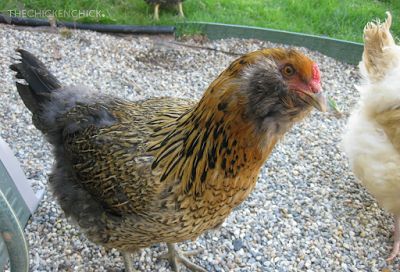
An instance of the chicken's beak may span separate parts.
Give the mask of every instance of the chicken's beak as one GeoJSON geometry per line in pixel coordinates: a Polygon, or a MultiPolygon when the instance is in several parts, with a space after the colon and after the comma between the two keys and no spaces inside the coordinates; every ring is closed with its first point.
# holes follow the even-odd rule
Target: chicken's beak
{"type": "Polygon", "coordinates": [[[322,112],[326,112],[327,110],[327,101],[324,94],[319,90],[315,92],[311,90],[298,90],[298,92],[302,94],[299,95],[302,100],[309,105],[314,107],[320,111],[322,112]]]}
{"type": "Polygon", "coordinates": [[[328,107],[326,98],[321,89],[322,89],[320,83],[318,82],[311,82],[311,83],[307,85],[302,82],[295,82],[295,84],[293,84],[291,89],[295,90],[299,93],[299,98],[309,105],[314,107],[320,111],[322,112],[326,112],[328,107]]]}
{"type": "Polygon", "coordinates": [[[321,92],[316,93],[308,92],[310,93],[306,93],[309,99],[309,104],[317,109],[322,112],[326,112],[327,110],[327,103],[325,95],[321,92]]]}

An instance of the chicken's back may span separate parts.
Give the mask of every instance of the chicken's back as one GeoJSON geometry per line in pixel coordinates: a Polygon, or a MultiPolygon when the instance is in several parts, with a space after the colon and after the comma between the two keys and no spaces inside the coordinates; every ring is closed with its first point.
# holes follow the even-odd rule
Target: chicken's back
{"type": "MultiPolygon", "coordinates": [[[[163,156],[152,150],[152,146],[163,146],[172,135],[178,140],[183,137],[206,132],[195,127],[190,131],[180,132],[178,128],[195,107],[193,101],[174,98],[157,98],[134,102],[129,102],[116,99],[99,99],[94,103],[78,104],[58,118],[58,125],[63,127],[62,144],[55,146],[56,163],[50,178],[50,184],[63,210],[75,220],[91,241],[124,251],[131,251],[162,242],[174,243],[196,238],[205,231],[220,225],[231,212],[233,208],[243,201],[252,190],[259,171],[250,170],[241,175],[230,178],[218,171],[212,174],[212,181],[225,181],[218,185],[209,184],[203,194],[199,196],[182,191],[182,178],[168,178],[164,180],[162,175],[176,156],[171,156],[170,161],[154,167],[155,160],[163,156]]],[[[189,160],[197,157],[195,152],[191,157],[185,157],[189,160]]],[[[167,143],[174,145],[174,139],[167,143]]]]}
{"type": "MultiPolygon", "coordinates": [[[[148,145],[155,127],[165,125],[179,117],[193,105],[192,101],[175,98],[159,98],[133,102],[116,99],[98,97],[89,103],[83,94],[82,100],[61,115],[54,117],[57,121],[57,128],[46,136],[54,146],[55,164],[49,180],[51,188],[65,213],[74,219],[91,240],[109,247],[122,248],[118,241],[140,248],[166,239],[159,234],[169,225],[161,223],[169,219],[170,207],[165,206],[165,196],[170,184],[160,182],[158,172],[152,170],[153,155],[147,152],[148,145]]],[[[59,92],[66,98],[69,92],[78,93],[72,88],[65,88],[59,92]]],[[[171,195],[171,202],[175,201],[171,195]]]]}
{"type": "Polygon", "coordinates": [[[178,5],[176,4],[181,3],[185,1],[183,0],[145,0],[148,4],[155,5],[159,4],[162,5],[169,6],[178,5]]]}

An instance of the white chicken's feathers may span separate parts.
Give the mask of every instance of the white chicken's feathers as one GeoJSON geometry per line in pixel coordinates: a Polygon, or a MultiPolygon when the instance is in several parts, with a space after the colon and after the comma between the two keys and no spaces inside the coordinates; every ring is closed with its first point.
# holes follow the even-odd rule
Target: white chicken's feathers
{"type": "Polygon", "coordinates": [[[359,66],[363,80],[362,85],[357,87],[360,94],[360,100],[358,106],[349,119],[346,131],[343,138],[343,144],[354,173],[367,189],[378,201],[382,207],[396,214],[400,214],[400,154],[393,144],[393,136],[387,134],[384,126],[378,122],[377,117],[400,107],[400,48],[395,43],[389,29],[392,21],[389,13],[387,20],[382,23],[378,21],[367,24],[364,30],[364,48],[363,59],[359,66]]]}
{"type": "Polygon", "coordinates": [[[360,180],[367,189],[378,201],[381,206],[387,210],[394,213],[400,212],[400,155],[390,141],[382,128],[375,122],[362,112],[362,110],[357,110],[349,119],[347,132],[344,136],[344,147],[349,158],[354,173],[360,180]]]}
{"type": "Polygon", "coordinates": [[[373,82],[381,81],[385,75],[389,72],[391,68],[397,66],[400,58],[399,51],[390,32],[390,27],[392,23],[391,13],[387,12],[387,19],[381,24],[378,19],[374,22],[371,22],[366,25],[364,29],[364,46],[363,59],[360,65],[360,70],[363,77],[373,82]]]}

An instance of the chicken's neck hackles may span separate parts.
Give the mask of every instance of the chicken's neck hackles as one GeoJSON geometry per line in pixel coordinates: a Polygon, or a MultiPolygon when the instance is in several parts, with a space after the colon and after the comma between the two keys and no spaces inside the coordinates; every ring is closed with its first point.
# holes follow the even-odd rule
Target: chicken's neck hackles
{"type": "Polygon", "coordinates": [[[311,110],[310,106],[303,101],[298,99],[298,95],[287,90],[278,67],[278,63],[264,56],[273,53],[275,58],[281,51],[263,50],[256,54],[246,55],[233,62],[209,87],[200,101],[191,109],[187,111],[177,119],[172,119],[155,128],[155,141],[150,146],[149,150],[157,155],[152,167],[155,169],[161,165],[164,171],[161,177],[162,181],[168,178],[179,180],[185,183],[182,189],[188,194],[201,197],[204,190],[223,187],[230,192],[240,178],[248,181],[247,195],[254,186],[260,168],[272,150],[273,146],[293,124],[301,119],[311,110]],[[223,180],[225,184],[211,184],[215,180],[223,180]]]}

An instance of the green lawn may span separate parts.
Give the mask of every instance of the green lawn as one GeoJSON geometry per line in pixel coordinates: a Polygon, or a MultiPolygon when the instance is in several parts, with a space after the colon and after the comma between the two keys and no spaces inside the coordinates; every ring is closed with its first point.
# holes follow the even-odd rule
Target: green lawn
{"type": "MultiPolygon", "coordinates": [[[[396,36],[400,37],[400,0],[260,0],[186,0],[184,3],[185,21],[199,21],[214,22],[255,26],[313,34],[354,41],[362,42],[362,30],[366,22],[378,17],[383,18],[385,10],[390,10],[394,18],[394,25],[392,29],[396,36]]],[[[174,25],[178,22],[184,21],[176,16],[177,12],[175,9],[161,9],[159,22],[155,22],[152,17],[153,9],[142,0],[88,0],[76,1],[68,0],[64,1],[58,0],[23,0],[19,1],[11,0],[0,0],[0,10],[7,14],[8,10],[50,10],[67,11],[64,17],[58,20],[76,20],[82,22],[92,22],[145,25],[174,25]],[[97,10],[101,13],[100,17],[93,16],[83,17],[78,19],[68,15],[69,10],[97,10]]]]}

